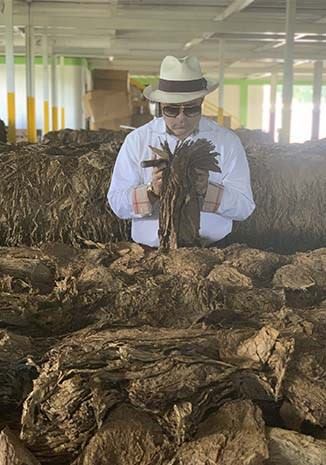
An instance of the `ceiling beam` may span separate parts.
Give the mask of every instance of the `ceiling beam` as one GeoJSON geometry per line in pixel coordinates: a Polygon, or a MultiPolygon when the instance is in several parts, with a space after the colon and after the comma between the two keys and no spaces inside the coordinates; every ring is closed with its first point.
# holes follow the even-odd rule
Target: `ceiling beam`
{"type": "MultiPolygon", "coordinates": [[[[235,13],[238,13],[244,9],[251,4],[255,0],[233,0],[233,2],[222,12],[218,15],[214,16],[213,21],[222,21],[226,19],[235,13]]],[[[208,33],[204,33],[200,38],[196,38],[196,37],[184,44],[184,50],[188,50],[193,47],[201,43],[206,40],[210,39],[215,33],[213,31],[208,33]]]]}
{"type": "Polygon", "coordinates": [[[316,22],[317,23],[326,23],[326,17],[324,14],[323,16],[319,18],[316,22]]]}
{"type": "MultiPolygon", "coordinates": [[[[284,65],[282,63],[270,66],[269,70],[265,69],[264,71],[256,69],[255,71],[251,70],[249,74],[250,77],[258,79],[262,79],[270,76],[271,73],[281,74],[281,77],[283,77],[283,69],[284,65]]],[[[293,63],[294,73],[298,75],[299,74],[311,74],[314,69],[313,67],[313,63],[308,60],[298,60],[293,63]],[[305,65],[305,68],[302,69],[302,65],[305,65]],[[297,68],[301,67],[300,69],[297,68]]]]}
{"type": "MultiPolygon", "coordinates": [[[[77,28],[82,32],[94,29],[137,30],[149,30],[154,32],[165,31],[169,31],[188,32],[189,34],[206,33],[246,33],[250,34],[255,33],[285,33],[283,23],[273,23],[268,21],[243,23],[231,21],[225,22],[219,22],[204,20],[198,20],[180,21],[172,19],[164,20],[150,19],[141,19],[137,22],[132,18],[120,18],[117,16],[112,18],[98,17],[100,18],[84,17],[80,18],[72,16],[51,16],[39,14],[34,12],[31,18],[31,25],[38,27],[46,27],[77,28]]],[[[313,34],[326,34],[326,24],[296,23],[296,33],[313,34]]],[[[27,14],[21,14],[14,17],[14,22],[16,26],[23,26],[27,24],[27,14]]],[[[4,16],[0,13],[0,25],[5,25],[4,20],[4,16]]]]}
{"type": "MultiPolygon", "coordinates": [[[[84,57],[88,57],[95,56],[103,58],[113,54],[116,58],[122,57],[131,62],[135,60],[146,61],[153,61],[158,63],[167,54],[172,53],[176,50],[171,49],[159,50],[148,50],[146,54],[143,49],[137,49],[125,46],[120,46],[118,42],[116,44],[108,42],[87,43],[87,40],[78,42],[77,40],[58,40],[54,44],[54,53],[68,56],[70,55],[84,57]]],[[[228,50],[227,57],[229,63],[244,61],[259,61],[263,64],[265,59],[271,62],[264,62],[269,67],[272,63],[283,62],[283,54],[281,50],[273,49],[262,52],[240,51],[235,49],[228,50]]],[[[304,50],[295,49],[295,60],[326,60],[326,47],[315,47],[304,50]]],[[[197,55],[201,62],[206,62],[216,66],[216,50],[212,49],[203,51],[197,55]]],[[[25,54],[25,49],[19,42],[15,48],[16,54],[25,54]]],[[[0,53],[4,53],[3,45],[0,49],[0,53]]],[[[36,53],[41,52],[36,49],[36,53]]]]}
{"type": "Polygon", "coordinates": [[[213,18],[214,21],[222,21],[226,19],[235,13],[237,13],[244,9],[254,2],[254,0],[233,0],[233,1],[224,11],[213,18]]]}
{"type": "MultiPolygon", "coordinates": [[[[264,60],[276,60],[283,61],[284,55],[283,50],[272,49],[261,52],[244,52],[240,53],[235,50],[229,50],[227,55],[228,59],[246,61],[251,60],[255,61],[264,60]]],[[[305,50],[301,50],[295,49],[295,60],[316,60],[320,59],[325,60],[326,58],[326,48],[325,46],[321,49],[316,49],[316,48],[305,50]]],[[[199,56],[206,57],[215,57],[213,52],[207,53],[199,54],[199,56]]]]}
{"type": "MultiPolygon", "coordinates": [[[[149,7],[145,5],[141,5],[133,6],[133,5],[113,7],[112,4],[104,3],[99,4],[90,2],[86,3],[80,3],[65,1],[61,2],[59,7],[58,2],[46,0],[38,2],[33,0],[32,5],[32,12],[36,14],[50,14],[55,16],[72,15],[76,17],[82,16],[83,17],[100,17],[104,15],[116,16],[120,18],[133,18],[134,20],[145,19],[149,20],[156,19],[162,19],[167,21],[170,17],[176,20],[184,20],[196,18],[203,20],[211,20],[217,12],[222,12],[224,8],[220,8],[213,6],[201,6],[187,5],[187,7],[178,5],[149,7]]],[[[27,6],[23,3],[15,4],[14,14],[25,14],[27,6]]]]}
{"type": "MultiPolygon", "coordinates": [[[[164,49],[166,45],[171,46],[179,44],[183,45],[189,38],[189,34],[185,32],[178,33],[171,35],[171,33],[158,33],[154,35],[150,30],[143,33],[132,32],[115,36],[115,30],[109,30],[97,29],[90,31],[84,31],[82,35],[83,39],[87,38],[92,39],[105,40],[109,37],[114,38],[122,42],[126,42],[130,41],[134,44],[143,43],[148,47],[148,41],[150,40],[151,47],[156,47],[164,49]]],[[[219,39],[226,39],[230,45],[234,45],[238,43],[242,45],[248,44],[249,45],[254,42],[268,45],[268,44],[275,45],[281,46],[282,42],[284,42],[283,35],[277,34],[226,34],[217,34],[204,45],[208,47],[212,46],[217,47],[219,39]]],[[[79,29],[73,28],[62,29],[58,28],[51,28],[47,30],[49,38],[56,37],[60,38],[65,37],[71,37],[78,38],[81,36],[79,29]]],[[[296,35],[297,42],[301,44],[307,44],[326,43],[326,36],[320,35],[309,35],[300,36],[300,41],[296,35]]],[[[17,33],[24,34],[23,27],[14,26],[17,33]]],[[[44,29],[39,27],[36,31],[36,35],[41,35],[44,29]]],[[[5,34],[5,27],[0,26],[0,36],[5,34]]]]}
{"type": "MultiPolygon", "coordinates": [[[[268,48],[277,48],[282,47],[286,44],[286,40],[285,39],[282,39],[278,40],[273,44],[267,44],[263,46],[261,46],[255,49],[255,51],[260,51],[264,50],[268,48]]],[[[294,42],[297,42],[306,36],[306,34],[295,34],[294,38],[294,42]]]]}

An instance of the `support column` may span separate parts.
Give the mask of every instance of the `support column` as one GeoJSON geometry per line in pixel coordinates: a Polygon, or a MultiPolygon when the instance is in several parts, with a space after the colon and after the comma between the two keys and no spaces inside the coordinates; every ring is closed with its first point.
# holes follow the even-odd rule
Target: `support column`
{"type": "Polygon", "coordinates": [[[16,139],[16,123],[15,100],[15,83],[14,60],[13,33],[13,0],[5,0],[4,5],[5,27],[5,49],[6,59],[7,91],[7,111],[8,133],[8,142],[15,143],[16,139]]]}
{"type": "Polygon", "coordinates": [[[320,109],[322,89],[323,65],[323,61],[316,61],[314,64],[314,73],[313,96],[313,106],[312,123],[312,127],[311,140],[319,140],[320,116],[320,109]]]}
{"type": "MultiPolygon", "coordinates": [[[[86,92],[89,92],[93,90],[93,82],[92,75],[89,69],[87,59],[85,59],[85,65],[84,69],[86,82],[86,92]]],[[[90,119],[88,116],[87,119],[85,121],[86,130],[90,128],[90,119]]]]}
{"type": "Polygon", "coordinates": [[[49,54],[48,45],[48,36],[46,31],[42,38],[42,47],[43,69],[43,134],[49,133],[49,67],[48,58],[49,54]]]}
{"type": "Polygon", "coordinates": [[[81,77],[80,75],[81,81],[81,103],[82,101],[81,111],[80,128],[85,130],[86,126],[86,118],[84,100],[85,94],[87,90],[87,75],[86,77],[87,69],[87,60],[83,58],[82,60],[81,69],[81,77]]]}
{"type": "Polygon", "coordinates": [[[57,132],[58,128],[58,98],[57,87],[56,70],[57,56],[54,54],[52,54],[51,61],[51,91],[52,119],[52,130],[57,132]]]}
{"type": "Polygon", "coordinates": [[[59,79],[60,85],[60,104],[61,128],[64,129],[65,127],[65,108],[64,83],[64,58],[62,55],[60,58],[60,81],[59,79]]]}
{"type": "Polygon", "coordinates": [[[269,132],[270,134],[273,138],[275,141],[275,135],[276,115],[276,111],[277,91],[278,77],[276,73],[271,74],[271,81],[270,86],[271,84],[270,101],[270,111],[269,128],[269,132]]]}
{"type": "Polygon", "coordinates": [[[218,100],[218,123],[221,125],[225,124],[224,123],[224,85],[225,63],[225,41],[224,39],[220,39],[219,44],[219,77],[218,100]]]}
{"type": "Polygon", "coordinates": [[[240,121],[241,127],[245,127],[247,126],[248,112],[248,84],[246,80],[242,80],[240,84],[240,121]]]}
{"type": "Polygon", "coordinates": [[[294,49],[294,39],[296,15],[296,0],[287,0],[286,17],[286,39],[284,61],[283,91],[283,103],[282,124],[282,128],[280,136],[280,143],[290,143],[291,117],[291,111],[293,92],[293,71],[294,49]]]}
{"type": "Polygon", "coordinates": [[[33,143],[37,142],[36,125],[35,93],[35,85],[34,80],[35,76],[34,61],[34,33],[33,28],[30,23],[30,4],[28,8],[29,13],[28,14],[29,19],[28,24],[26,28],[26,67],[27,107],[27,136],[28,142],[33,143]]]}

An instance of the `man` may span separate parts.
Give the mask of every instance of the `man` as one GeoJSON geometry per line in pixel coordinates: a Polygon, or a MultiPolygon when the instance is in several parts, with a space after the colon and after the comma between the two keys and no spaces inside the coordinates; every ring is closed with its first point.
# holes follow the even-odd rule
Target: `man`
{"type": "MultiPolygon", "coordinates": [[[[215,151],[219,153],[218,160],[222,173],[209,172],[209,177],[201,176],[201,182],[205,183],[206,195],[201,209],[200,228],[200,237],[205,245],[221,240],[232,231],[232,220],[245,220],[253,211],[255,207],[251,191],[249,169],[244,149],[238,137],[231,131],[220,126],[212,120],[201,116],[201,105],[205,96],[217,88],[218,84],[204,78],[197,57],[191,56],[180,59],[168,55],[162,61],[159,81],[156,86],[149,86],[143,91],[146,98],[160,104],[163,116],[155,119],[130,133],[126,138],[117,157],[108,194],[109,204],[117,216],[124,219],[132,218],[132,239],[136,242],[152,247],[159,247],[158,231],[159,223],[159,198],[162,181],[162,170],[165,165],[154,168],[141,168],[141,162],[156,157],[154,148],[161,148],[161,143],[167,141],[172,152],[180,140],[196,140],[204,137],[215,145],[215,151]]],[[[197,191],[202,191],[201,185],[197,191]]]]}

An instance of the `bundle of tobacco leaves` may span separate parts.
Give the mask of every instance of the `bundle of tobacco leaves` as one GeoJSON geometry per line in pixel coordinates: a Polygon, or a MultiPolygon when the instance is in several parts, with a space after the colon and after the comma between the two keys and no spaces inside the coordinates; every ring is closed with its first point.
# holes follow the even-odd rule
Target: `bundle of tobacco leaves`
{"type": "Polygon", "coordinates": [[[207,173],[207,183],[208,181],[208,171],[220,172],[216,156],[218,155],[214,150],[214,145],[206,139],[199,139],[195,141],[186,141],[178,143],[173,155],[166,141],[162,146],[162,149],[169,154],[170,162],[163,172],[162,187],[160,199],[159,232],[160,246],[165,249],[173,249],[184,246],[193,246],[200,245],[199,235],[200,223],[200,210],[205,192],[200,192],[198,186],[197,182],[200,176],[207,173]]]}
{"type": "Polygon", "coordinates": [[[235,223],[230,241],[246,243],[250,246],[271,249],[283,253],[292,253],[298,251],[313,249],[326,246],[326,214],[326,139],[318,141],[308,142],[303,144],[271,145],[252,146],[247,152],[251,175],[252,188],[256,205],[256,209],[246,221],[235,223]]]}
{"type": "Polygon", "coordinates": [[[7,141],[7,131],[4,123],[0,118],[0,143],[6,143],[7,141]]]}
{"type": "Polygon", "coordinates": [[[117,131],[105,129],[95,130],[87,130],[83,129],[79,130],[75,130],[66,128],[61,130],[48,132],[43,138],[43,143],[51,145],[92,144],[97,144],[108,143],[112,144],[112,148],[118,150],[120,147],[128,131],[125,130],[117,131]]]}
{"type": "Polygon", "coordinates": [[[12,146],[4,142],[3,141],[2,143],[0,139],[0,157],[3,153],[9,152],[12,148],[12,146]]]}
{"type": "Polygon", "coordinates": [[[240,139],[243,146],[247,149],[248,147],[260,145],[270,145],[274,143],[273,137],[268,133],[258,129],[251,130],[247,128],[239,128],[234,131],[240,139]]]}
{"type": "Polygon", "coordinates": [[[1,155],[0,160],[0,244],[12,246],[22,244],[33,245],[48,241],[58,241],[76,245],[86,240],[106,242],[128,238],[128,226],[126,222],[118,219],[107,205],[106,197],[117,152],[115,142],[100,145],[96,143],[62,145],[58,146],[43,144],[12,146],[10,151],[1,155]]]}

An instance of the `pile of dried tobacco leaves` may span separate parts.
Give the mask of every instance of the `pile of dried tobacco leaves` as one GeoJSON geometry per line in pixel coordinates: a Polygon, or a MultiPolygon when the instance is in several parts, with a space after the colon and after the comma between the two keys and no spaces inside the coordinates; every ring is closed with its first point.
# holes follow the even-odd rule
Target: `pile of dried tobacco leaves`
{"type": "Polygon", "coordinates": [[[58,241],[75,245],[86,239],[97,241],[111,241],[129,238],[127,222],[119,220],[107,205],[106,196],[117,152],[123,141],[123,134],[119,133],[112,142],[103,144],[95,143],[60,145],[43,144],[14,146],[0,157],[0,244],[13,246],[20,244],[34,245],[49,241],[58,241]]]}
{"type": "Polygon", "coordinates": [[[273,137],[268,133],[258,129],[251,130],[247,128],[239,128],[234,131],[240,139],[242,144],[246,148],[257,145],[263,145],[267,144],[270,145],[274,143],[273,137]]]}
{"type": "Polygon", "coordinates": [[[288,146],[254,147],[249,154],[257,210],[251,219],[236,228],[233,237],[257,247],[284,250],[285,254],[234,244],[222,249],[178,248],[169,252],[146,251],[138,245],[120,240],[128,237],[126,224],[116,218],[105,205],[105,197],[117,151],[124,137],[103,143],[88,139],[92,135],[66,131],[38,146],[18,145],[0,155],[0,244],[25,246],[0,248],[0,461],[3,465],[257,465],[321,465],[326,463],[326,323],[326,255],[325,242],[325,142],[288,146]],[[310,248],[315,250],[292,253],[297,250],[310,248]]]}
{"type": "MultiPolygon", "coordinates": [[[[0,415],[2,426],[10,427],[38,462],[3,462],[57,465],[160,465],[203,464],[232,465],[238,461],[254,465],[265,464],[322,465],[326,452],[326,381],[325,376],[326,306],[326,248],[287,256],[236,245],[221,249],[180,248],[167,254],[145,251],[136,244],[122,242],[115,244],[93,244],[93,248],[78,249],[62,244],[45,244],[40,248],[0,248],[0,387],[0,415]]],[[[17,438],[7,429],[0,435],[0,456],[9,448],[18,454],[17,438]]]]}
{"type": "MultiPolygon", "coordinates": [[[[16,146],[5,146],[5,150],[0,155],[0,245],[13,246],[22,244],[37,245],[47,241],[60,241],[76,246],[88,240],[103,242],[128,239],[129,229],[127,222],[117,219],[106,203],[106,195],[117,153],[125,137],[126,132],[102,131],[81,131],[63,130],[56,133],[49,133],[44,144],[34,145],[20,144],[16,146]]],[[[326,214],[326,140],[304,144],[251,146],[248,151],[253,190],[257,208],[251,217],[245,222],[236,223],[229,242],[242,242],[254,247],[258,247],[284,253],[291,253],[325,246],[326,214]]]]}
{"type": "Polygon", "coordinates": [[[230,240],[234,242],[244,242],[251,246],[274,250],[283,253],[292,253],[299,250],[307,250],[325,246],[326,216],[326,139],[315,142],[308,142],[303,144],[271,145],[256,146],[249,148],[247,152],[251,173],[252,187],[257,208],[248,220],[236,224],[230,240]]]}

